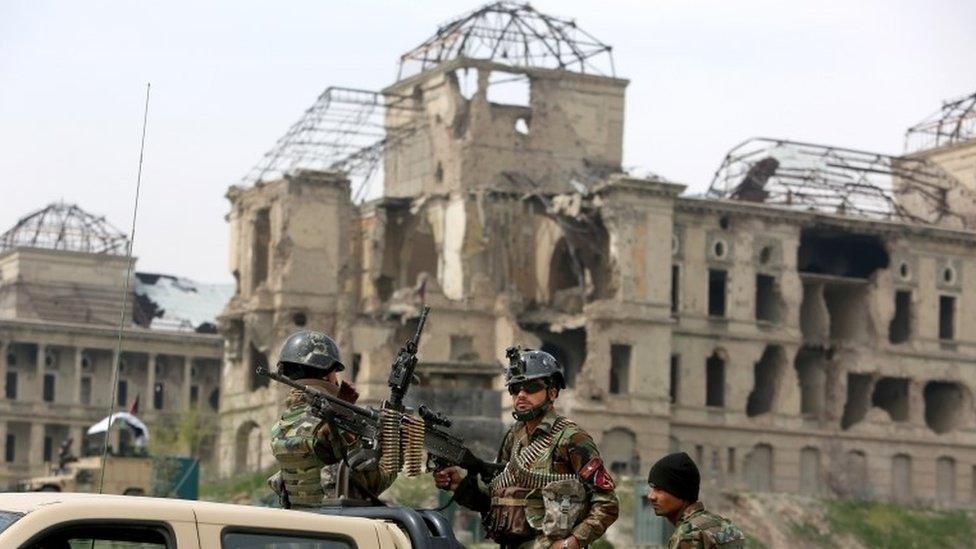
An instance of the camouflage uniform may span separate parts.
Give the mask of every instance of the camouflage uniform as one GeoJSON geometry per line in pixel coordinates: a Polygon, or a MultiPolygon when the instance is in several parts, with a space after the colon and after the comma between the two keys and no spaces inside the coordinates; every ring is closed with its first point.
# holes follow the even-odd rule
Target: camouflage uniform
{"type": "MultiPolygon", "coordinates": [[[[549,433],[559,424],[565,425],[558,432],[554,432],[551,448],[528,467],[532,472],[553,473],[573,476],[582,482],[586,495],[581,519],[572,528],[571,534],[575,536],[582,548],[597,540],[617,518],[619,513],[618,499],[615,493],[613,480],[604,468],[597,448],[591,437],[577,425],[558,415],[551,407],[543,417],[541,422],[531,434],[527,433],[523,422],[517,422],[507,431],[498,455],[498,463],[509,463],[513,457],[513,449],[522,449],[549,433]]],[[[494,482],[487,487],[473,475],[468,475],[455,492],[456,502],[485,515],[490,513],[493,503],[504,497],[494,482]]],[[[560,538],[549,539],[539,528],[532,527],[530,535],[520,542],[505,544],[501,546],[522,549],[547,549],[560,538]]],[[[541,508],[541,491],[536,490],[529,493],[526,499],[529,507],[541,508]]]]}
{"type": "MultiPolygon", "coordinates": [[[[339,466],[345,455],[353,454],[361,447],[361,440],[348,433],[341,433],[339,437],[333,436],[327,420],[316,417],[304,395],[297,391],[292,391],[286,401],[286,409],[277,423],[273,426],[271,434],[271,449],[281,468],[280,475],[292,507],[320,507],[324,498],[336,496],[339,466]]],[[[376,467],[373,470],[352,472],[347,496],[356,499],[369,499],[369,494],[363,493],[356,485],[361,486],[376,496],[390,486],[396,475],[383,475],[376,467]]],[[[355,393],[348,384],[342,386],[349,391],[342,390],[334,384],[322,379],[302,379],[297,382],[353,402],[355,393]]]]}
{"type": "Polygon", "coordinates": [[[725,549],[744,548],[744,534],[730,521],[720,516],[705,510],[704,505],[700,502],[694,502],[683,511],[675,530],[669,540],[668,549],[706,549],[721,548],[725,549]]]}

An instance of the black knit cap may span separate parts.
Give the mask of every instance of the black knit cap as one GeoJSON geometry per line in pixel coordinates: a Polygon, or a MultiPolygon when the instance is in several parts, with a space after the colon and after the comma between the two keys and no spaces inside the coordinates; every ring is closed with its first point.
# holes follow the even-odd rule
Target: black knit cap
{"type": "Polygon", "coordinates": [[[700,484],[700,472],[696,465],[687,453],[681,452],[667,455],[660,459],[651,467],[648,477],[648,484],[663,490],[687,502],[692,503],[698,501],[700,484]]]}

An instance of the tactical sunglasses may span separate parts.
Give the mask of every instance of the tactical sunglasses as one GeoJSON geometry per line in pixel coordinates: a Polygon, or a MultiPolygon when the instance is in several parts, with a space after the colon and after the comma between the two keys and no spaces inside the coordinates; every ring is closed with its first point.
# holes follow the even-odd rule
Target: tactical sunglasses
{"type": "Polygon", "coordinates": [[[546,382],[542,380],[530,380],[525,382],[513,384],[508,387],[510,395],[514,396],[523,391],[531,395],[547,388],[546,382]]]}

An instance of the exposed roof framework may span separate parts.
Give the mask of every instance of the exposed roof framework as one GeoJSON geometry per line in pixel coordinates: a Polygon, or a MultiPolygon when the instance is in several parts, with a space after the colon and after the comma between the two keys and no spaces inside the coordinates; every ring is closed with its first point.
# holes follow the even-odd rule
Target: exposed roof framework
{"type": "Polygon", "coordinates": [[[930,116],[923,121],[908,129],[906,133],[905,150],[909,152],[941,147],[976,138],[976,92],[967,96],[944,102],[940,110],[930,116]]]}
{"type": "Polygon", "coordinates": [[[404,78],[424,71],[446,61],[458,58],[487,59],[515,66],[547,68],[609,76],[615,75],[611,47],[576,26],[575,21],[542,14],[529,5],[503,1],[489,4],[441,25],[435,34],[417,47],[401,56],[398,78],[404,78]]]}
{"type": "Polygon", "coordinates": [[[737,146],[730,151],[715,174],[707,193],[709,197],[758,202],[845,215],[923,223],[931,223],[950,217],[966,220],[952,212],[947,201],[947,191],[960,185],[953,177],[930,161],[806,143],[755,137],[737,146]],[[922,199],[933,218],[922,218],[908,211],[895,197],[896,190],[900,193],[909,193],[922,199]]]}
{"type": "Polygon", "coordinates": [[[22,218],[10,229],[0,236],[0,251],[21,247],[42,248],[100,254],[125,255],[128,250],[128,239],[126,235],[107,222],[104,217],[97,217],[83,210],[76,205],[60,202],[51,204],[22,218]]]}
{"type": "Polygon", "coordinates": [[[384,149],[395,145],[417,129],[412,125],[417,118],[410,114],[417,110],[411,97],[351,88],[328,87],[263,157],[261,161],[244,177],[243,184],[249,184],[277,179],[303,171],[336,171],[345,173],[352,180],[354,200],[358,201],[371,194],[381,168],[384,149]],[[400,111],[404,116],[387,116],[392,111],[400,111]],[[390,124],[390,118],[403,122],[390,124]]]}

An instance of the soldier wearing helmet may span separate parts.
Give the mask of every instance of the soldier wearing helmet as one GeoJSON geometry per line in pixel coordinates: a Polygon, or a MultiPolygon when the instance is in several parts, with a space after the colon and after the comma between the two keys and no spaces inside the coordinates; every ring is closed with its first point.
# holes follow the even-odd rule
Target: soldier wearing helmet
{"type": "Polygon", "coordinates": [[[554,406],[560,391],[566,386],[563,370],[554,357],[545,351],[514,348],[507,349],[509,363],[505,376],[508,391],[512,398],[514,423],[504,436],[497,459],[507,466],[487,486],[475,475],[464,476],[463,470],[452,467],[434,473],[434,481],[439,488],[454,491],[458,503],[481,513],[489,536],[503,548],[522,549],[574,549],[588,546],[598,539],[617,518],[619,511],[614,482],[606,468],[591,437],[572,421],[557,413],[554,406]]]}
{"type": "MultiPolygon", "coordinates": [[[[297,507],[320,507],[325,499],[348,497],[360,500],[370,500],[391,485],[395,477],[381,474],[373,457],[363,448],[360,440],[348,433],[339,431],[330,421],[312,415],[308,400],[298,391],[291,391],[285,402],[286,409],[272,429],[271,438],[271,449],[281,468],[268,482],[279,495],[284,506],[297,507]]],[[[290,335],[281,348],[277,365],[279,374],[352,403],[359,397],[351,384],[339,380],[338,374],[345,369],[336,344],[327,334],[303,329],[290,335]]]]}

